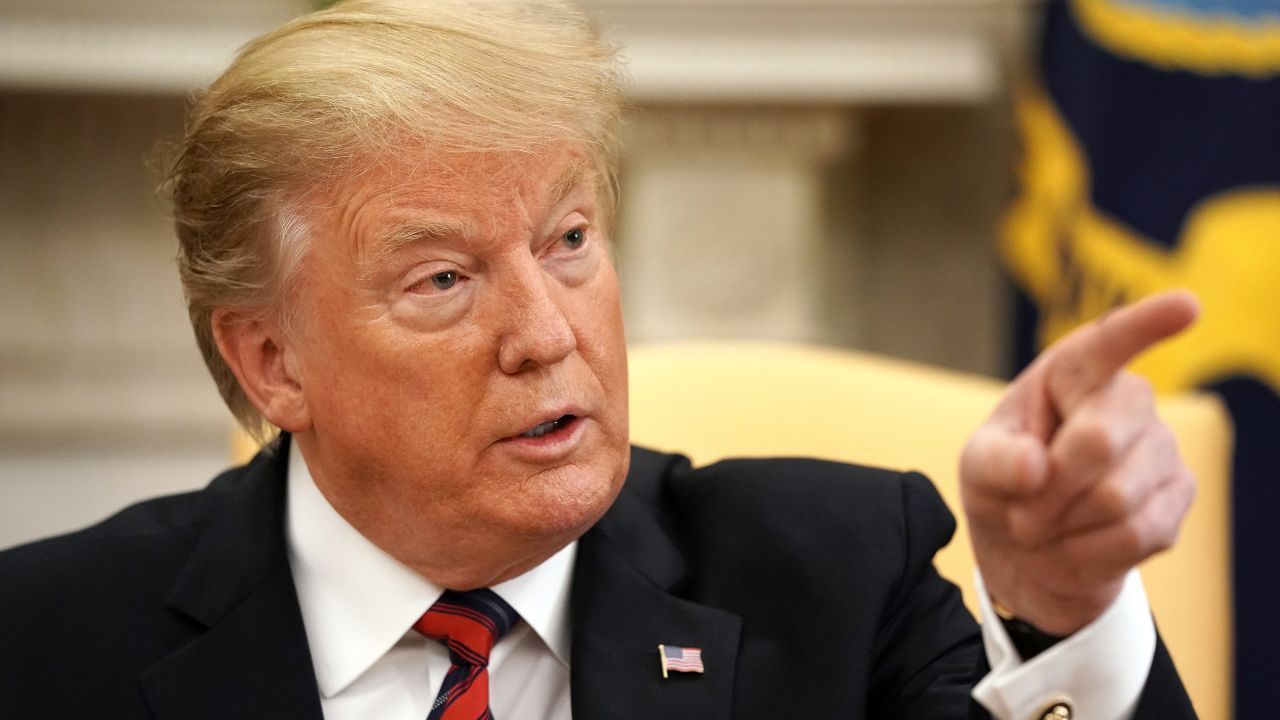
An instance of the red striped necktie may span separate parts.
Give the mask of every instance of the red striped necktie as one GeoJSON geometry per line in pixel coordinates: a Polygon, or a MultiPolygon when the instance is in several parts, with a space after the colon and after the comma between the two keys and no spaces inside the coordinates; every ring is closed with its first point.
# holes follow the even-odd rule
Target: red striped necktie
{"type": "Polygon", "coordinates": [[[518,620],[518,614],[495,593],[485,588],[461,593],[447,590],[413,626],[419,633],[446,644],[452,663],[427,720],[493,720],[489,707],[489,680],[487,668],[492,647],[518,620]]]}

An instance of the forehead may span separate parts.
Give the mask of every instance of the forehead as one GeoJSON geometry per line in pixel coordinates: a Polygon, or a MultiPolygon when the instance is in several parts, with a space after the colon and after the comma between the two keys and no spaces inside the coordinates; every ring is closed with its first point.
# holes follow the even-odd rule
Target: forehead
{"type": "Polygon", "coordinates": [[[463,210],[487,203],[505,203],[516,197],[526,202],[550,201],[560,197],[575,185],[592,180],[593,173],[588,158],[579,151],[563,149],[536,153],[480,153],[450,154],[423,160],[394,158],[380,162],[351,181],[349,188],[355,198],[376,196],[424,209],[440,209],[463,210]]]}
{"type": "Polygon", "coordinates": [[[586,154],[569,148],[543,153],[478,153],[450,155],[427,161],[399,159],[377,163],[342,186],[328,206],[332,211],[328,224],[341,236],[354,240],[363,252],[382,254],[425,235],[450,234],[472,236],[508,228],[512,224],[532,226],[542,221],[539,216],[571,196],[578,201],[595,201],[597,183],[593,167],[586,154]]]}

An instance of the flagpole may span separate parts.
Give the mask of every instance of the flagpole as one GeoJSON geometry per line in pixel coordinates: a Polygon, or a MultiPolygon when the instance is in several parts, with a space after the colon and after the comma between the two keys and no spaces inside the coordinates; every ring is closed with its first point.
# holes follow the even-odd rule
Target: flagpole
{"type": "Polygon", "coordinates": [[[665,644],[658,644],[659,656],[663,678],[667,680],[668,674],[665,658],[665,644]]]}

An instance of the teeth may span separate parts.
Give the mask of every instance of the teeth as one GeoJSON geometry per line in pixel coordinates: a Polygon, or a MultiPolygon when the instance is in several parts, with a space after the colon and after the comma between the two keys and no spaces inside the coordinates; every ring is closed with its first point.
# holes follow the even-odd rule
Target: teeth
{"type": "Polygon", "coordinates": [[[555,420],[540,424],[531,430],[521,434],[521,437],[532,438],[537,438],[554,431],[562,427],[574,417],[570,415],[567,415],[555,420]]]}
{"type": "Polygon", "coordinates": [[[534,438],[544,435],[554,430],[558,426],[559,420],[541,424],[529,431],[522,434],[523,437],[534,438]]]}

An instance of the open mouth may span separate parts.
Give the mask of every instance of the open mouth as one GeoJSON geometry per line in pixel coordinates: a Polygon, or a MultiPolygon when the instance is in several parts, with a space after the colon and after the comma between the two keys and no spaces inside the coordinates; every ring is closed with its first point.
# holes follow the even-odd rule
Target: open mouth
{"type": "Polygon", "coordinates": [[[518,436],[524,438],[538,438],[555,432],[567,426],[577,419],[576,415],[566,414],[554,420],[542,423],[523,433],[518,436]]]}

